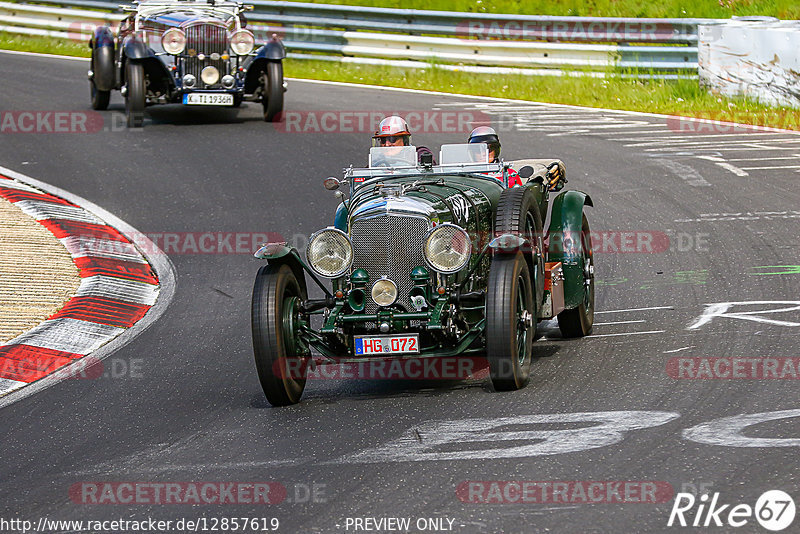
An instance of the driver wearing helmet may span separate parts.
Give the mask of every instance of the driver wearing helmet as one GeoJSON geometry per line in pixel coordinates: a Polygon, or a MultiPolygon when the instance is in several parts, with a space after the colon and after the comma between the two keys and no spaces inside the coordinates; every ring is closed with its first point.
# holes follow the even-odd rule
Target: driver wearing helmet
{"type": "MultiPolygon", "coordinates": [[[[394,115],[385,118],[380,122],[377,129],[372,138],[372,147],[378,147],[401,146],[411,146],[411,133],[407,122],[400,116],[394,115]]],[[[421,157],[426,154],[434,155],[428,147],[420,146],[416,148],[418,162],[421,162],[421,157]]]]}
{"type": "MultiPolygon", "coordinates": [[[[499,162],[501,147],[499,137],[494,129],[488,126],[479,126],[472,131],[468,140],[468,144],[479,143],[487,143],[489,163],[495,163],[499,162]]],[[[522,185],[522,181],[514,169],[508,168],[508,187],[512,187],[518,185],[522,185]]],[[[503,175],[495,175],[496,179],[501,180],[503,175]]]]}
{"type": "MultiPolygon", "coordinates": [[[[372,138],[372,147],[395,147],[411,146],[411,133],[407,122],[400,116],[394,115],[385,118],[381,120],[372,138]]],[[[338,206],[335,216],[334,226],[340,230],[347,231],[347,219],[348,211],[344,203],[338,206]]],[[[430,149],[424,146],[420,146],[416,148],[418,164],[422,162],[422,156],[429,154],[434,165],[433,153],[430,149]]],[[[373,162],[373,166],[381,164],[373,162]]]]}

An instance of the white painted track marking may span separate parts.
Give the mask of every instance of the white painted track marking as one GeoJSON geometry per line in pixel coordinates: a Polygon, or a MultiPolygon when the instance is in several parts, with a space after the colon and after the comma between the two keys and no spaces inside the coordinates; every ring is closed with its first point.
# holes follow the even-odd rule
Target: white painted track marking
{"type": "Polygon", "coordinates": [[[595,311],[595,315],[596,314],[619,313],[637,311],[641,311],[658,310],[667,309],[671,310],[675,308],[671,306],[658,306],[656,307],[650,307],[636,308],[615,310],[595,311]]]}
{"type": "Polygon", "coordinates": [[[753,167],[743,167],[742,169],[746,171],[761,170],[768,170],[791,169],[800,169],[800,165],[793,165],[791,166],[775,166],[753,167]]]}
{"type": "Polygon", "coordinates": [[[28,384],[25,382],[18,381],[4,378],[0,378],[0,394],[5,394],[15,390],[23,387],[28,384]]]}
{"type": "Polygon", "coordinates": [[[31,200],[22,200],[14,204],[26,213],[37,220],[58,219],[63,219],[103,225],[105,223],[82,208],[57,204],[51,202],[31,200]]]}
{"type": "Polygon", "coordinates": [[[100,257],[118,259],[124,261],[139,263],[147,263],[133,244],[127,242],[96,238],[85,236],[70,236],[68,237],[59,239],[73,257],[100,257]]]}
{"type": "Polygon", "coordinates": [[[647,321],[643,320],[629,320],[627,321],[614,321],[602,323],[594,323],[594,326],[600,326],[615,325],[622,324],[643,323],[647,321]]]}
{"type": "Polygon", "coordinates": [[[148,305],[153,305],[157,300],[159,293],[159,287],[145,283],[99,275],[95,276],[89,277],[83,279],[76,293],[76,296],[97,296],[111,298],[133,303],[148,305]]]}
{"type": "Polygon", "coordinates": [[[514,458],[561,454],[598,448],[614,444],[624,440],[626,432],[663,425],[679,417],[678,413],[655,411],[619,411],[560,414],[539,414],[487,419],[469,419],[426,422],[416,427],[408,429],[401,437],[378,446],[343,456],[329,463],[356,463],[420,461],[514,458]],[[580,423],[601,423],[596,425],[575,429],[553,430],[541,430],[541,424],[580,423]],[[445,447],[458,447],[462,450],[441,450],[445,447]],[[523,446],[519,442],[529,442],[523,446]]]}
{"type": "Polygon", "coordinates": [[[29,192],[41,194],[41,191],[20,182],[12,180],[2,180],[0,183],[0,187],[14,189],[29,192]]]}
{"type": "Polygon", "coordinates": [[[684,430],[682,434],[684,438],[701,444],[734,447],[800,447],[800,438],[774,438],[752,437],[744,435],[744,431],[747,427],[757,424],[777,420],[800,417],[800,409],[786,410],[734,416],[718,419],[684,430]]]}
{"type": "Polygon", "coordinates": [[[664,333],[666,330],[658,330],[656,331],[648,331],[632,332],[622,333],[600,334],[594,334],[590,335],[587,339],[596,338],[606,337],[629,336],[636,335],[651,334],[664,333]]]}
{"type": "Polygon", "coordinates": [[[85,355],[97,349],[124,331],[126,329],[117,327],[69,318],[60,318],[44,321],[29,331],[8,342],[7,344],[23,344],[66,352],[85,355]]]}

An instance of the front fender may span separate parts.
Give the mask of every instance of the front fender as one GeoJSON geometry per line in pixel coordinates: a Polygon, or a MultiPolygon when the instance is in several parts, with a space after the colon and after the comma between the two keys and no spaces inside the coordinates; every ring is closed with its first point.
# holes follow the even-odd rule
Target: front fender
{"type": "Polygon", "coordinates": [[[154,51],[150,48],[138,37],[134,35],[130,35],[122,43],[123,60],[120,65],[119,79],[124,81],[125,75],[125,63],[128,61],[141,63],[149,80],[149,90],[166,93],[170,91],[174,88],[174,81],[167,68],[159,57],[155,55],[154,51]]]}
{"type": "Polygon", "coordinates": [[[294,248],[289,246],[285,243],[267,243],[258,249],[254,255],[257,259],[264,259],[271,265],[287,264],[292,270],[300,286],[303,293],[307,295],[307,288],[304,268],[299,259],[299,252],[294,248]]]}
{"type": "Polygon", "coordinates": [[[594,206],[591,197],[587,194],[580,191],[570,190],[562,193],[557,196],[552,205],[550,225],[548,231],[549,240],[548,249],[548,262],[561,262],[564,276],[564,289],[565,305],[567,309],[575,308],[583,301],[584,293],[584,273],[583,256],[581,235],[584,206],[594,206]]]}
{"type": "Polygon", "coordinates": [[[114,40],[110,28],[106,27],[100,27],[95,30],[93,37],[90,41],[92,64],[91,63],[92,79],[96,88],[101,91],[109,91],[116,86],[116,80],[114,68],[114,40]]]}
{"type": "Polygon", "coordinates": [[[286,56],[285,48],[282,42],[274,36],[271,40],[257,50],[256,55],[248,58],[245,62],[243,66],[247,70],[245,81],[245,94],[253,94],[257,88],[261,85],[260,77],[262,72],[266,72],[268,62],[273,62],[282,61],[286,56]]]}
{"type": "Polygon", "coordinates": [[[156,57],[154,53],[138,36],[130,35],[123,41],[122,46],[125,57],[130,60],[138,60],[152,57],[156,57]]]}
{"type": "Polygon", "coordinates": [[[263,57],[270,60],[282,60],[286,58],[286,54],[285,47],[281,41],[274,35],[265,45],[261,47],[257,53],[256,57],[263,57]]]}
{"type": "Polygon", "coordinates": [[[100,26],[95,29],[89,45],[91,49],[103,47],[111,47],[113,50],[114,44],[114,38],[112,30],[107,26],[100,26]]]}

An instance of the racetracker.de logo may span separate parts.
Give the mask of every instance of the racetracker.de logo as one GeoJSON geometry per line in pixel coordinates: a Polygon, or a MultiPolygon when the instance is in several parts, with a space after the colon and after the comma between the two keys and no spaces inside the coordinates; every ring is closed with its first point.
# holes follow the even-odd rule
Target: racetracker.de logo
{"type": "Polygon", "coordinates": [[[775,128],[791,130],[800,130],[800,115],[795,111],[766,111],[760,115],[733,110],[716,112],[699,112],[693,117],[670,116],[666,120],[667,126],[671,132],[681,134],[744,134],[751,133],[756,134],[771,131],[775,128]]]}
{"type": "Polygon", "coordinates": [[[470,20],[456,24],[456,36],[474,39],[510,40],[584,41],[606,41],[611,42],[628,41],[641,42],[666,40],[674,36],[676,29],[671,23],[600,21],[587,22],[579,21],[542,21],[520,22],[513,20],[470,20]]]}
{"type": "Polygon", "coordinates": [[[761,358],[749,357],[674,357],[669,359],[666,368],[667,374],[673,379],[694,379],[698,380],[717,379],[725,380],[738,379],[800,380],[800,357],[765,357],[761,358]]]}
{"type": "MultiPolygon", "coordinates": [[[[275,375],[286,376],[296,379],[317,380],[348,380],[352,379],[373,380],[450,380],[457,381],[471,379],[481,379],[488,376],[488,359],[480,357],[437,358],[408,358],[383,359],[354,362],[328,363],[311,365],[306,362],[295,358],[278,360],[272,365],[275,375]]],[[[382,348],[376,352],[387,352],[390,347],[387,340],[386,350],[382,348]]]]}
{"type": "Polygon", "coordinates": [[[89,134],[104,131],[105,123],[103,115],[94,111],[77,111],[29,110],[27,111],[0,111],[0,134],[19,134],[76,133],[89,134]]]}
{"type": "Polygon", "coordinates": [[[148,505],[181,504],[211,505],[226,504],[252,504],[269,505],[282,503],[287,498],[287,489],[283,484],[276,482],[228,482],[213,481],[209,482],[81,482],[73,484],[69,489],[69,497],[74,504],[137,504],[148,505]]]}
{"type": "Polygon", "coordinates": [[[471,110],[467,111],[463,110],[442,111],[438,110],[420,110],[400,111],[396,110],[374,111],[324,111],[287,111],[283,113],[281,122],[275,124],[276,130],[286,133],[355,133],[370,134],[374,133],[380,121],[387,116],[397,115],[405,119],[412,135],[420,133],[428,134],[453,133],[469,134],[475,127],[493,124],[493,117],[485,112],[471,110]]]}
{"type": "Polygon", "coordinates": [[[463,481],[456,487],[456,494],[459,500],[466,503],[485,504],[593,504],[599,503],[652,504],[669,502],[675,493],[669,483],[661,481],[510,481],[463,481]]]}

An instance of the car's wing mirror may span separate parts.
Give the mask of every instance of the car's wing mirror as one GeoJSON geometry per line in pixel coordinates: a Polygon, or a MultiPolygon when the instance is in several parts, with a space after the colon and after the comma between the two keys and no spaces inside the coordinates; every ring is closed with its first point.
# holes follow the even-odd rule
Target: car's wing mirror
{"type": "Polygon", "coordinates": [[[525,165],[527,166],[524,166],[518,170],[518,175],[522,178],[527,179],[531,177],[534,173],[534,169],[530,166],[525,165]]]}
{"type": "Polygon", "coordinates": [[[327,177],[323,182],[324,187],[328,190],[336,190],[341,186],[341,182],[338,178],[332,177],[327,177]]]}

